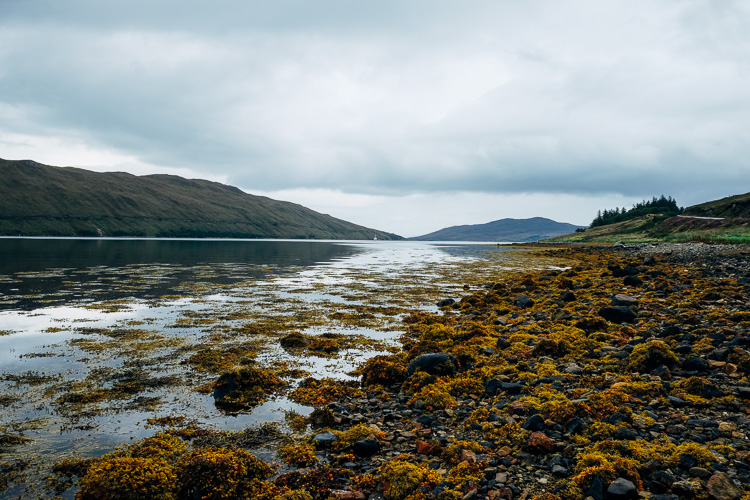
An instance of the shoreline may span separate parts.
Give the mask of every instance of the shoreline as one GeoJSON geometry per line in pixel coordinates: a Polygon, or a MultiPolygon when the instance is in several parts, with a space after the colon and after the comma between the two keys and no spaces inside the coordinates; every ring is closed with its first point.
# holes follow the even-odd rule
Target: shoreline
{"type": "Polygon", "coordinates": [[[750,479],[747,442],[750,357],[748,353],[750,262],[745,248],[694,244],[654,245],[646,244],[598,248],[561,245],[536,247],[541,255],[570,263],[567,269],[499,272],[498,279],[441,308],[441,313],[413,313],[404,320],[407,327],[400,351],[370,359],[359,371],[365,385],[328,380],[303,383],[296,395],[318,407],[309,418],[289,414],[289,426],[298,425],[299,432],[285,435],[271,425],[230,434],[191,427],[185,419],[156,419],[150,424],[162,431],[100,459],[72,459],[56,468],[59,482],[83,485],[81,498],[94,498],[94,483],[104,487],[130,463],[157,463],[175,479],[169,486],[141,476],[138,483],[170,498],[180,498],[176,485],[186,492],[185,474],[199,461],[207,472],[229,461],[245,467],[242,476],[216,486],[216,491],[252,494],[254,498],[426,499],[613,498],[741,498],[750,479]],[[276,449],[270,460],[285,461],[287,466],[266,470],[241,452],[276,449]]]}

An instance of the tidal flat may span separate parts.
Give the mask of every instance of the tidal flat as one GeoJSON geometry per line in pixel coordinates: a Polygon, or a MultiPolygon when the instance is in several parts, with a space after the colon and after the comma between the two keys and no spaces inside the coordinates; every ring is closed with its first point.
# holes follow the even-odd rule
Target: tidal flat
{"type": "MultiPolygon", "coordinates": [[[[26,269],[12,269],[6,259],[0,284],[0,400],[4,404],[0,420],[0,489],[5,497],[73,497],[78,489],[76,479],[61,475],[60,464],[99,457],[119,447],[153,436],[165,421],[207,433],[247,433],[275,426],[272,435],[293,439],[310,429],[298,423],[312,413],[317,399],[303,395],[311,380],[354,381],[360,376],[352,373],[367,358],[399,352],[405,317],[420,312],[437,313],[436,302],[478,287],[499,271],[555,266],[557,260],[503,247],[398,243],[353,243],[333,246],[325,252],[307,243],[302,252],[285,247],[248,255],[235,248],[228,258],[215,248],[208,254],[165,258],[163,249],[146,251],[130,240],[121,251],[115,242],[105,243],[103,252],[77,241],[62,240],[63,251],[74,251],[77,258],[50,257],[29,262],[26,269]],[[240,402],[216,397],[217,382],[229,372],[246,368],[274,378],[275,384],[240,402]],[[100,262],[95,259],[102,253],[108,256],[100,262]],[[120,257],[122,251],[136,258],[120,257]]],[[[251,451],[270,461],[277,460],[278,446],[255,446],[251,451]]]]}
{"type": "Polygon", "coordinates": [[[134,299],[118,296],[7,312],[15,321],[0,340],[16,339],[3,380],[2,478],[6,497],[129,498],[187,498],[452,500],[717,499],[750,499],[750,411],[750,252],[744,247],[693,244],[596,247],[396,246],[389,244],[294,268],[263,265],[252,278],[243,266],[197,266],[199,278],[159,287],[163,295],[134,299]],[[50,313],[58,308],[66,310],[65,319],[50,313]]]}

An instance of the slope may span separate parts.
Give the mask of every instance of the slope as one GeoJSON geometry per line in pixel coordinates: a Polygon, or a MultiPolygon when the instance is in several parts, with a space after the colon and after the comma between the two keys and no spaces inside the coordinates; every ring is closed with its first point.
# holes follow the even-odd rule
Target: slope
{"type": "Polygon", "coordinates": [[[401,239],[395,235],[357,225],[319,213],[296,204],[248,194],[235,187],[204,180],[188,179],[171,175],[155,175],[137,176],[123,172],[99,173],[76,168],[63,168],[44,165],[29,160],[13,161],[0,159],[0,234],[32,236],[106,236],[173,237],[300,238],[321,239],[401,239]]]}

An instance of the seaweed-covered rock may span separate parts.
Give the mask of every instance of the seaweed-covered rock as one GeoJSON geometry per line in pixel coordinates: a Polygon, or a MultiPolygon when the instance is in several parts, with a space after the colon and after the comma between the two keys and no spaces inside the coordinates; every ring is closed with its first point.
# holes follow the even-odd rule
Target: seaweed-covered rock
{"type": "Polygon", "coordinates": [[[452,375],[456,373],[458,366],[456,360],[451,354],[443,352],[427,353],[419,356],[409,363],[407,371],[410,376],[419,370],[437,376],[452,375]]]}
{"type": "Polygon", "coordinates": [[[658,340],[652,340],[645,343],[635,346],[630,355],[629,363],[627,369],[642,372],[649,372],[663,365],[669,368],[673,368],[678,361],[677,356],[672,352],[669,346],[665,342],[658,340]]]}
{"type": "Polygon", "coordinates": [[[226,411],[239,411],[254,407],[266,400],[268,396],[287,384],[270,370],[249,366],[245,366],[222,374],[214,385],[214,398],[216,406],[226,411]]]}

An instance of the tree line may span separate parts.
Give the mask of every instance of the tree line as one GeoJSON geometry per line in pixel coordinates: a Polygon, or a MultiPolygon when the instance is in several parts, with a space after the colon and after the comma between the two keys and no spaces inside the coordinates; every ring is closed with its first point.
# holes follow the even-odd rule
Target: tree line
{"type": "Polygon", "coordinates": [[[650,200],[644,200],[641,202],[634,204],[630,210],[624,207],[607,210],[599,210],[596,217],[589,226],[596,227],[611,224],[628,220],[649,214],[660,214],[669,216],[673,216],[681,214],[684,208],[678,206],[675,199],[662,195],[658,198],[654,197],[650,200]]]}

